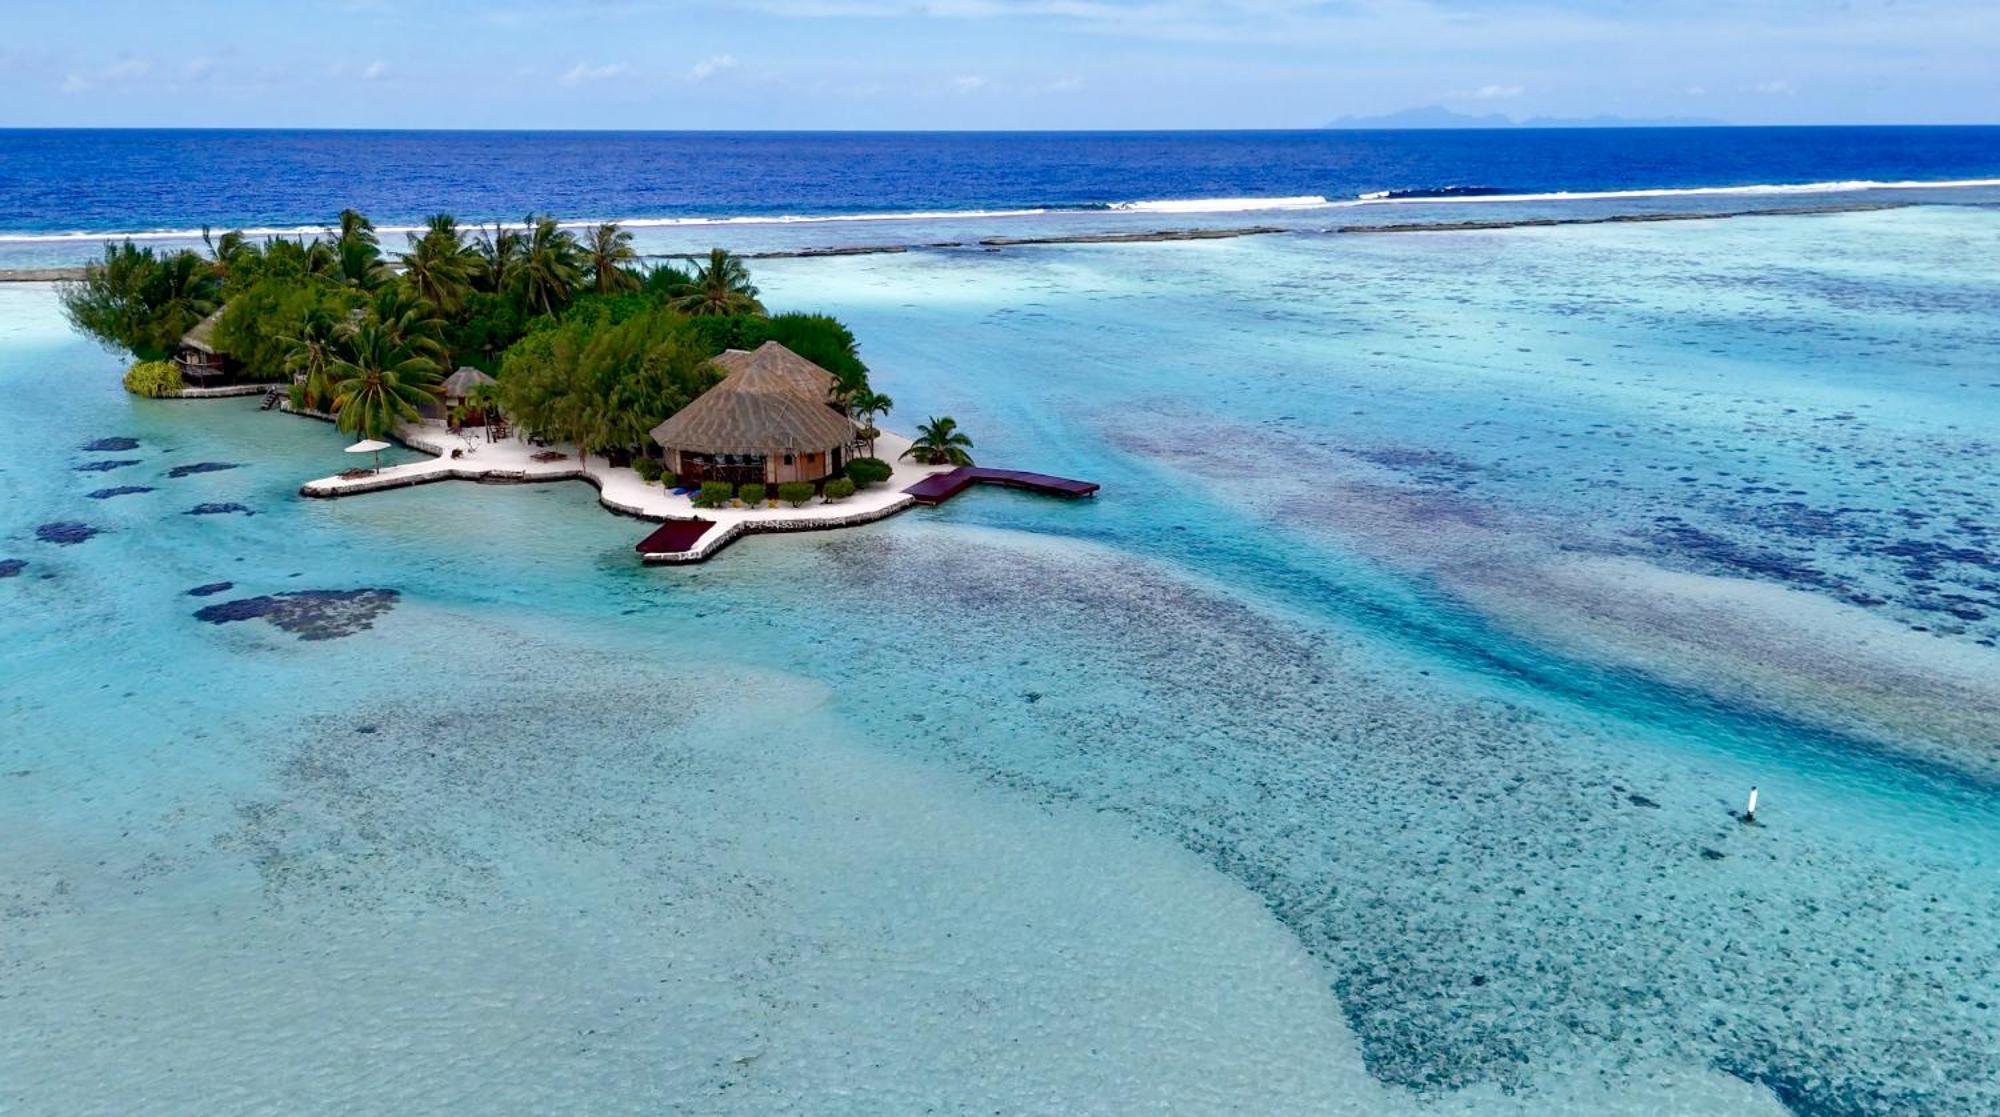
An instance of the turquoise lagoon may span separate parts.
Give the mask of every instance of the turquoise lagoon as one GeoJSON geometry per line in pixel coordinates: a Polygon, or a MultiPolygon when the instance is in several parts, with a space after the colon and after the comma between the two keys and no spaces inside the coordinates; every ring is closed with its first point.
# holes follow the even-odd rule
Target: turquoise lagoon
{"type": "Polygon", "coordinates": [[[1100,498],[1072,504],[992,491],[846,533],[750,539],[699,569],[642,569],[630,550],[644,527],[601,511],[585,486],[438,486],[319,504],[293,492],[341,464],[335,431],[238,402],[147,403],[120,392],[117,359],[70,335],[46,286],[0,285],[0,558],[24,561],[0,586],[0,1112],[381,1112],[1989,1113],[2000,1107],[2000,483],[2000,212],[1929,205],[1882,213],[1367,237],[1319,235],[770,261],[757,268],[770,303],[832,311],[854,324],[899,425],[950,412],[978,438],[981,460],[1099,480],[1100,498]],[[37,538],[59,523],[100,529],[77,543],[37,538]],[[1751,785],[1764,796],[1757,826],[1735,818],[1751,785]]]}

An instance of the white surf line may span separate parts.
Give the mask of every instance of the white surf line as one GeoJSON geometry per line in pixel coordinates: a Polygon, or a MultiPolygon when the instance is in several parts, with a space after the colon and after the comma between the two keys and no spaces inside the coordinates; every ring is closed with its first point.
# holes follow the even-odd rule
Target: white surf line
{"type": "MultiPolygon", "coordinates": [[[[2000,177],[1943,180],[1839,180],[1808,183],[1625,189],[1609,191],[1562,191],[1422,197],[1386,197],[1387,191],[1376,191],[1351,199],[1333,200],[1320,195],[1233,198],[1173,199],[1016,208],[825,214],[802,214],[613,218],[621,227],[636,229],[1003,219],[1017,217],[1147,213],[1191,214],[1352,208],[1381,205],[1471,205],[1495,203],[1556,202],[1712,196],[1773,196],[1902,190],[2000,188],[2000,177]]],[[[199,228],[126,231],[69,231],[45,233],[0,233],[0,244],[138,240],[200,240],[199,228]]],[[[212,236],[228,231],[254,237],[327,235],[335,231],[331,225],[212,226],[212,236]]],[[[422,233],[424,225],[376,226],[377,235],[422,233]]],[[[599,219],[558,221],[563,230],[587,229],[601,223],[599,219]]],[[[460,228],[473,234],[493,221],[467,221],[460,228]]],[[[519,229],[518,220],[500,222],[519,229]]]]}

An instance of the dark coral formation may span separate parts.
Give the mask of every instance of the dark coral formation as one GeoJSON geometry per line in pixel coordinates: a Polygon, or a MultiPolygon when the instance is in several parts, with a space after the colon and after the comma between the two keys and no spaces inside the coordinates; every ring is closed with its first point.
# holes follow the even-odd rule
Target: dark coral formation
{"type": "Polygon", "coordinates": [[[75,470],[81,472],[105,472],[133,465],[139,464],[140,459],[104,459],[82,463],[75,466],[75,470]]]}
{"type": "Polygon", "coordinates": [[[239,468],[241,463],[213,462],[199,462],[172,468],[168,471],[167,476],[176,479],[196,474],[216,472],[239,468]]]}
{"type": "Polygon", "coordinates": [[[64,521],[44,524],[36,527],[36,536],[39,540],[60,545],[70,545],[83,542],[100,533],[101,529],[80,522],[64,521]]]}
{"type": "Polygon", "coordinates": [[[203,607],[194,614],[197,619],[216,625],[261,618],[306,642],[346,637],[371,628],[373,621],[393,608],[400,594],[395,589],[364,588],[349,590],[315,590],[293,591],[234,600],[203,607]]]}
{"type": "Polygon", "coordinates": [[[87,494],[89,499],[103,500],[118,496],[143,493],[154,491],[151,487],[143,486],[116,486],[93,491],[87,494]]]}
{"type": "Polygon", "coordinates": [[[248,515],[255,515],[254,511],[239,503],[230,502],[226,503],[200,503],[184,514],[197,516],[242,513],[248,515]]]}
{"type": "Polygon", "coordinates": [[[205,597],[224,592],[234,588],[234,582],[222,581],[197,586],[186,591],[189,596],[205,597]]]}
{"type": "Polygon", "coordinates": [[[136,449],[139,444],[138,439],[131,437],[115,436],[97,439],[84,445],[82,449],[89,452],[128,451],[136,449]]]}
{"type": "Polygon", "coordinates": [[[9,578],[17,576],[27,565],[26,560],[10,558],[8,559],[0,559],[0,578],[9,578]]]}

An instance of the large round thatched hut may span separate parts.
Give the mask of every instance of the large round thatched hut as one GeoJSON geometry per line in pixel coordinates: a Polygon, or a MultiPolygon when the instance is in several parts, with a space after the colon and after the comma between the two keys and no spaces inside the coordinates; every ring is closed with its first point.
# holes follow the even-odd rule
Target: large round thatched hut
{"type": "Polygon", "coordinates": [[[831,399],[835,381],[832,374],[772,340],[753,351],[731,350],[713,359],[726,377],[652,431],[653,440],[665,450],[666,467],[686,483],[714,480],[775,484],[792,481],[816,481],[840,471],[856,437],[856,425],[833,406],[831,399]]]}

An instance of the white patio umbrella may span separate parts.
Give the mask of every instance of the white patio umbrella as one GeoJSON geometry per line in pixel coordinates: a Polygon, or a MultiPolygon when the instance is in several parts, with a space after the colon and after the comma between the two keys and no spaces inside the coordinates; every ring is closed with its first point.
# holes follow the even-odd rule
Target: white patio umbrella
{"type": "Polygon", "coordinates": [[[374,455],[374,469],[379,473],[379,455],[381,451],[391,448],[389,444],[380,440],[368,439],[356,443],[346,448],[345,453],[369,453],[374,455]]]}

